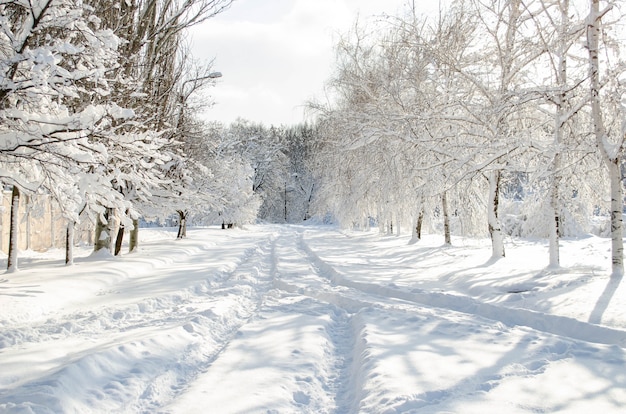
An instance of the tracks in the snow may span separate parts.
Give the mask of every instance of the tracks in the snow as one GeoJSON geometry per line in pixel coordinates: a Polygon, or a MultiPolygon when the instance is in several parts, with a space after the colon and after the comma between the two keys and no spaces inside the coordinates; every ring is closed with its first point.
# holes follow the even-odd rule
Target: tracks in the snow
{"type": "Polygon", "coordinates": [[[398,287],[352,280],[349,274],[343,274],[335,269],[332,264],[324,260],[306,243],[302,230],[281,235],[279,242],[282,249],[292,249],[284,257],[299,257],[305,267],[309,267],[309,273],[301,271],[292,274],[280,271],[282,261],[280,248],[277,253],[278,273],[280,277],[274,282],[276,287],[289,292],[304,295],[319,301],[328,303],[338,308],[341,317],[336,318],[335,328],[331,329],[338,372],[329,383],[329,390],[335,393],[337,412],[351,412],[358,408],[359,402],[360,376],[358,370],[359,363],[354,361],[358,346],[359,334],[355,322],[361,309],[372,307],[384,307],[390,310],[404,308],[408,305],[457,312],[512,326],[520,326],[560,337],[601,344],[626,346],[626,331],[597,325],[570,318],[523,309],[510,308],[481,302],[470,297],[446,294],[446,293],[404,289],[398,287]]]}
{"type": "MultiPolygon", "coordinates": [[[[42,323],[24,324],[5,329],[0,334],[0,351],[20,357],[20,349],[43,349],[42,345],[63,349],[65,344],[72,344],[64,353],[57,367],[52,361],[45,370],[16,380],[20,387],[16,390],[0,388],[0,404],[29,404],[33,395],[50,394],[38,402],[44,406],[60,407],[62,403],[56,400],[54,389],[72,384],[76,398],[74,411],[82,411],[80,403],[94,410],[109,411],[152,412],[169,402],[214,361],[237,333],[260,309],[264,297],[272,288],[271,255],[272,235],[254,241],[253,246],[243,249],[235,267],[230,270],[207,270],[190,286],[174,292],[163,290],[156,296],[143,298],[138,302],[88,308],[73,312],[58,314],[42,323]],[[98,389],[91,389],[92,383],[73,383],[76,370],[88,370],[95,365],[105,367],[98,372],[98,389]]],[[[164,269],[155,269],[154,274],[163,273],[162,279],[181,277],[175,265],[164,269]]]]}
{"type": "MultiPolygon", "coordinates": [[[[70,363],[49,370],[36,378],[23,378],[19,396],[0,387],[0,402],[26,400],[29,393],[51,392],[50,405],[54,406],[54,388],[69,385],[77,387],[76,395],[99,411],[116,411],[121,407],[98,405],[103,401],[116,401],[132,412],[157,412],[183,393],[204,372],[209,371],[243,330],[260,317],[286,312],[312,313],[326,317],[313,320],[324,328],[320,333],[325,339],[324,362],[313,380],[301,380],[303,389],[293,392],[295,403],[315,410],[311,389],[315,387],[331,404],[319,404],[323,408],[334,407],[334,413],[358,412],[363,385],[363,322],[367,309],[384,308],[391,311],[412,312],[419,307],[438,308],[507,323],[511,322],[556,335],[589,341],[600,339],[610,344],[626,344],[626,333],[566,318],[481,303],[471,298],[401,288],[352,280],[327,261],[305,241],[303,230],[293,227],[282,227],[273,234],[254,239],[241,250],[231,270],[210,270],[185,289],[172,292],[163,289],[159,294],[123,304],[112,302],[103,307],[86,308],[72,313],[56,313],[56,318],[26,326],[15,326],[0,332],[0,353],[52,342],[84,343],[84,349],[71,350],[70,363]],[[99,373],[98,389],[79,389],[83,384],[71,384],[72,369],[82,370],[116,360],[123,360],[121,368],[99,373]]],[[[173,267],[154,271],[172,273],[164,278],[177,277],[177,268],[173,267]]]]}
{"type": "Polygon", "coordinates": [[[379,284],[355,281],[337,271],[333,266],[319,257],[306,243],[301,236],[300,246],[302,250],[306,252],[311,262],[334,285],[355,290],[371,297],[378,297],[386,300],[395,299],[433,308],[438,308],[472,315],[503,323],[506,325],[525,326],[532,329],[550,334],[588,342],[626,347],[626,331],[598,325],[566,317],[538,312],[527,309],[505,307],[481,302],[467,296],[454,295],[438,292],[430,292],[419,289],[406,290],[393,286],[386,286],[379,284]]]}
{"type": "Polygon", "coordinates": [[[271,261],[275,237],[271,236],[257,244],[255,248],[247,249],[242,261],[235,269],[225,274],[218,286],[212,287],[210,291],[210,304],[209,310],[200,312],[201,318],[196,313],[188,313],[185,318],[187,322],[182,328],[197,335],[198,340],[190,345],[184,355],[189,361],[182,370],[179,363],[173,369],[179,371],[176,383],[172,388],[174,392],[167,401],[155,401],[159,404],[154,406],[155,400],[152,395],[143,395],[144,403],[138,402],[138,407],[144,412],[156,411],[185,390],[201,373],[206,371],[214,361],[216,361],[236,336],[239,330],[248,323],[260,312],[265,297],[271,289],[274,276],[273,265],[271,261]]]}
{"type": "Polygon", "coordinates": [[[330,400],[334,401],[336,412],[347,412],[353,401],[353,395],[350,378],[354,335],[351,322],[352,314],[333,301],[324,300],[330,291],[328,281],[320,276],[306,255],[300,248],[300,234],[293,231],[280,234],[273,251],[276,276],[274,283],[275,287],[290,295],[302,295],[323,303],[331,303],[326,308],[331,318],[331,323],[327,329],[331,349],[327,350],[329,361],[325,364],[329,371],[323,374],[322,382],[330,400]]]}

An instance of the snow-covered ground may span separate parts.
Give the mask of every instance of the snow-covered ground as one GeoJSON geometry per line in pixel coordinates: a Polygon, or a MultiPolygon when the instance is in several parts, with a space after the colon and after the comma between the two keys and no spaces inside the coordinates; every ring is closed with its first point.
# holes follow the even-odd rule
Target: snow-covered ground
{"type": "Polygon", "coordinates": [[[188,239],[176,241],[173,231],[142,229],[141,251],[118,258],[91,257],[87,248],[78,252],[75,266],[63,267],[62,252],[23,253],[18,273],[6,274],[0,286],[0,412],[19,413],[447,413],[618,413],[626,411],[626,285],[609,279],[610,247],[608,239],[592,237],[562,241],[562,269],[547,270],[547,245],[542,241],[507,241],[507,258],[491,263],[489,241],[454,238],[452,247],[442,246],[443,238],[431,235],[411,246],[407,237],[383,236],[373,232],[347,232],[328,227],[259,225],[243,230],[191,229],[188,239]]]}

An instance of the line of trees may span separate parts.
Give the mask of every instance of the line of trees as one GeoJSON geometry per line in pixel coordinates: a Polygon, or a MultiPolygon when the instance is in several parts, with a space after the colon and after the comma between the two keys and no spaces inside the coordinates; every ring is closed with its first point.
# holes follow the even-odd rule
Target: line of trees
{"type": "Polygon", "coordinates": [[[194,118],[194,98],[202,88],[213,83],[219,73],[213,72],[210,64],[198,64],[192,59],[184,38],[185,30],[225,10],[232,0],[0,0],[0,180],[3,186],[12,188],[12,208],[8,271],[17,270],[17,205],[24,194],[48,193],[59,204],[68,223],[66,263],[72,263],[73,231],[78,222],[88,220],[94,223],[96,230],[94,249],[119,253],[124,230],[130,230],[130,251],[137,247],[138,220],[142,216],[165,216],[178,209],[183,219],[189,204],[216,205],[219,199],[205,183],[212,173],[204,161],[192,158],[190,150],[204,133],[205,127],[194,118]]]}
{"type": "Polygon", "coordinates": [[[313,196],[316,190],[314,173],[313,156],[317,150],[318,140],[316,127],[307,123],[291,126],[267,126],[240,119],[228,126],[215,125],[214,136],[210,141],[215,143],[218,153],[218,159],[237,157],[250,171],[251,184],[249,188],[257,204],[254,212],[238,207],[249,203],[244,200],[235,201],[232,205],[225,205],[204,217],[214,223],[216,218],[226,224],[242,222],[232,214],[248,216],[252,215],[262,221],[277,223],[297,223],[310,218],[312,214],[311,207],[313,196]]]}
{"type": "Polygon", "coordinates": [[[335,98],[332,104],[311,104],[320,115],[319,133],[323,142],[316,156],[319,169],[318,208],[332,211],[345,225],[366,226],[373,217],[389,232],[410,224],[415,240],[419,239],[423,221],[438,219],[449,244],[451,231],[491,236],[493,259],[505,256],[503,237],[505,232],[549,237],[549,266],[559,267],[559,237],[581,231],[593,214],[610,216],[610,230],[613,242],[613,275],[620,278],[623,273],[622,218],[622,157],[626,130],[625,83],[620,2],[593,0],[456,0],[433,18],[420,15],[415,1],[402,16],[391,16],[366,26],[358,26],[337,43],[337,71],[329,83],[329,94],[335,98]]]}
{"type": "Polygon", "coordinates": [[[8,270],[17,270],[17,207],[24,194],[48,193],[59,205],[67,222],[66,263],[72,263],[73,231],[79,223],[91,222],[95,229],[94,250],[119,254],[125,232],[130,231],[130,251],[137,249],[139,220],[178,216],[179,237],[185,237],[187,223],[234,225],[255,221],[298,222],[329,211],[345,225],[367,226],[374,220],[391,234],[409,226],[417,242],[424,224],[439,225],[449,245],[452,233],[491,236],[493,259],[505,256],[504,235],[540,235],[549,238],[549,266],[559,266],[559,238],[585,230],[591,216],[609,215],[613,247],[613,275],[623,275],[622,216],[622,157],[626,127],[626,113],[619,2],[591,0],[456,0],[434,18],[423,17],[414,3],[402,16],[389,16],[372,26],[359,26],[337,43],[337,71],[328,84],[333,104],[311,104],[320,116],[315,126],[269,127],[240,120],[229,126],[201,122],[196,115],[207,103],[200,93],[220,75],[211,65],[194,62],[183,37],[186,29],[223,11],[233,0],[0,0],[0,182],[11,191],[12,215],[8,270]]]}

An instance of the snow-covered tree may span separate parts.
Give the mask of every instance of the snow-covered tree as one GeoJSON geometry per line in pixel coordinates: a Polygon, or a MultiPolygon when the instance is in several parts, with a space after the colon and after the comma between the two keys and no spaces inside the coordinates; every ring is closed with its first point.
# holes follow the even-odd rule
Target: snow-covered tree
{"type": "Polygon", "coordinates": [[[138,216],[147,213],[154,213],[157,201],[162,203],[161,208],[175,207],[173,211],[178,211],[183,223],[186,216],[181,204],[185,198],[180,196],[188,189],[191,173],[184,170],[188,165],[183,147],[185,142],[194,132],[194,122],[190,107],[190,102],[194,94],[218,75],[211,71],[211,65],[189,66],[192,60],[184,43],[183,31],[221,12],[231,4],[232,0],[199,0],[162,2],[155,0],[121,0],[114,2],[98,2],[101,12],[123,40],[123,60],[117,73],[118,86],[113,95],[123,102],[124,106],[133,109],[135,115],[131,122],[119,126],[118,133],[123,136],[122,141],[135,141],[132,147],[136,152],[123,151],[110,159],[112,184],[132,206],[124,210],[117,209],[117,215],[121,220],[117,236],[117,255],[125,227],[131,227],[130,251],[137,249],[138,216]],[[134,163],[127,163],[124,159],[134,159],[134,163]],[[178,206],[171,201],[179,198],[178,206]]]}
{"type": "Polygon", "coordinates": [[[626,136],[626,110],[623,102],[626,91],[622,84],[624,76],[625,67],[619,58],[619,44],[612,43],[612,37],[607,33],[613,7],[612,2],[602,2],[598,0],[590,0],[589,14],[587,20],[587,42],[589,65],[590,102],[593,127],[593,132],[598,150],[608,170],[610,186],[610,206],[612,249],[612,277],[622,278],[624,272],[623,255],[624,256],[622,214],[623,216],[622,159],[626,136]]]}
{"type": "Polygon", "coordinates": [[[456,63],[471,39],[472,27],[459,17],[460,12],[441,19],[431,26],[414,12],[407,17],[392,20],[387,28],[373,31],[369,34],[356,31],[351,39],[343,39],[338,46],[338,73],[331,83],[338,105],[334,108],[321,108],[327,126],[331,124],[334,137],[329,138],[340,155],[328,153],[343,165],[337,167],[346,171],[346,160],[354,160],[357,165],[350,169],[351,179],[346,181],[341,174],[327,174],[328,183],[322,182],[322,198],[326,191],[352,185],[350,192],[361,207],[348,210],[365,217],[376,216],[389,233],[394,226],[398,230],[408,216],[412,216],[411,224],[416,238],[426,211],[429,216],[441,215],[446,243],[450,241],[450,218],[447,214],[454,188],[468,170],[466,153],[473,148],[468,141],[463,141],[459,124],[464,118],[465,105],[469,93],[458,84],[465,79],[457,74],[457,67],[438,56],[447,52],[456,63]]]}
{"type": "Polygon", "coordinates": [[[315,192],[315,181],[312,168],[313,168],[312,160],[318,144],[318,134],[315,125],[306,124],[296,125],[285,129],[285,139],[286,145],[285,154],[288,160],[288,171],[290,179],[287,186],[288,191],[285,200],[286,212],[285,217],[286,222],[298,222],[308,220],[311,216],[310,205],[315,192]]]}
{"type": "Polygon", "coordinates": [[[209,214],[205,214],[196,220],[209,220],[213,223],[221,224],[222,228],[245,225],[255,221],[262,201],[259,195],[252,190],[253,168],[244,158],[237,154],[220,154],[210,161],[214,176],[212,187],[213,195],[219,200],[209,214]]]}
{"type": "Polygon", "coordinates": [[[283,128],[273,126],[267,127],[262,124],[239,119],[228,127],[221,139],[220,152],[224,154],[239,154],[252,168],[252,190],[263,200],[259,212],[259,218],[263,220],[274,221],[284,220],[284,194],[286,186],[291,181],[291,175],[288,169],[288,160],[286,154],[287,145],[285,139],[285,132],[283,128]]]}
{"type": "MultiPolygon", "coordinates": [[[[530,80],[535,80],[531,85],[541,97],[537,102],[536,123],[544,125],[542,133],[536,134],[533,140],[540,156],[538,162],[528,162],[534,170],[535,188],[530,194],[541,194],[538,206],[539,210],[531,213],[541,224],[536,227],[548,228],[549,246],[549,267],[558,267],[560,263],[559,239],[565,233],[564,218],[568,215],[566,211],[571,201],[571,194],[575,192],[580,197],[583,193],[581,187],[565,178],[569,175],[579,176],[583,174],[579,166],[584,163],[584,157],[589,154],[581,152],[578,144],[580,132],[575,132],[575,118],[586,104],[587,94],[582,92],[582,85],[587,75],[581,64],[584,58],[580,40],[585,26],[576,15],[576,9],[570,6],[570,0],[547,1],[543,0],[539,3],[541,12],[531,15],[534,31],[545,51],[537,62],[530,80]],[[543,181],[548,182],[544,187],[543,181]]],[[[527,201],[534,202],[532,195],[527,201]]]]}
{"type": "MultiPolygon", "coordinates": [[[[93,10],[76,1],[37,0],[0,3],[0,113],[0,163],[2,167],[3,183],[14,186],[13,199],[15,206],[21,191],[35,192],[42,186],[49,188],[61,185],[55,178],[65,179],[68,175],[54,174],[52,170],[79,165],[94,165],[98,163],[102,147],[92,141],[91,137],[107,133],[110,123],[122,113],[115,104],[91,103],[85,96],[97,101],[110,93],[110,84],[106,74],[117,66],[119,40],[112,31],[100,26],[93,10]]],[[[10,252],[9,269],[17,269],[16,246],[16,235],[12,235],[10,252]]],[[[17,232],[17,223],[12,223],[12,231],[17,232]]],[[[67,217],[76,213],[67,210],[67,217]]]]}
{"type": "MultiPolygon", "coordinates": [[[[231,0],[199,0],[162,2],[155,0],[31,0],[0,2],[0,160],[2,184],[14,186],[14,201],[18,200],[21,192],[47,191],[55,197],[68,221],[68,264],[72,261],[72,233],[79,220],[92,220],[97,226],[94,248],[112,249],[114,219],[121,230],[128,227],[137,231],[138,205],[150,197],[155,188],[167,189],[168,180],[162,166],[177,164],[172,161],[181,156],[171,121],[180,111],[179,91],[184,89],[180,60],[183,30],[220,12],[230,5],[231,0]]],[[[16,269],[16,234],[12,239],[10,268],[16,269]]]]}

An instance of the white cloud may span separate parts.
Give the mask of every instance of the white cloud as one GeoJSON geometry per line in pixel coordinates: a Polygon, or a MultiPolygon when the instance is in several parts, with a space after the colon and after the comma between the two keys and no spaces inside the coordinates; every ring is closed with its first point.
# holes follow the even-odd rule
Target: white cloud
{"type": "Polygon", "coordinates": [[[384,1],[376,0],[239,0],[234,2],[230,9],[193,30],[194,56],[203,59],[215,58],[215,70],[222,72],[223,76],[211,93],[216,104],[208,113],[207,118],[228,123],[239,117],[267,124],[292,124],[303,121],[303,105],[306,101],[322,94],[325,81],[330,77],[334,63],[333,40],[337,37],[337,33],[346,31],[354,21],[359,10],[362,16],[396,11],[403,0],[384,1]]]}

